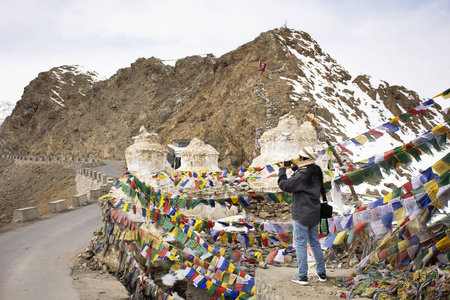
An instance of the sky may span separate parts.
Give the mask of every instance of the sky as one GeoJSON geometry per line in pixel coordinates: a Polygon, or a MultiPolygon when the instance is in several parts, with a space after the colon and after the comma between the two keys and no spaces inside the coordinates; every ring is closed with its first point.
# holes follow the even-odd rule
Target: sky
{"type": "MultiPolygon", "coordinates": [[[[108,78],[119,69],[128,67],[139,58],[157,57],[163,60],[173,60],[193,55],[211,53],[218,57],[256,38],[260,33],[283,26],[286,21],[289,28],[307,32],[318,42],[322,49],[353,74],[366,74],[386,81],[391,85],[402,85],[417,92],[422,99],[433,97],[450,87],[450,17],[450,1],[446,0],[380,0],[376,1],[356,0],[325,1],[279,0],[240,1],[188,0],[166,1],[144,0],[0,0],[0,99],[14,102],[20,99],[24,89],[39,73],[61,65],[81,65],[108,78]]],[[[440,104],[446,105],[449,101],[438,100],[440,104]]]]}

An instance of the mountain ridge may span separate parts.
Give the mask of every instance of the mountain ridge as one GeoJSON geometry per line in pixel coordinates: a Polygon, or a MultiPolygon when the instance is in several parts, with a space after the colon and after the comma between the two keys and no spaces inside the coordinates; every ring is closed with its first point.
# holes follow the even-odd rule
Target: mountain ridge
{"type": "MultiPolygon", "coordinates": [[[[127,68],[120,69],[108,79],[97,81],[93,75],[61,71],[64,81],[72,83],[61,85],[61,80],[54,79],[55,69],[41,73],[28,85],[10,117],[6,119],[0,131],[0,151],[33,155],[94,157],[108,159],[123,159],[125,150],[142,125],[157,133],[161,144],[166,145],[173,139],[188,139],[199,138],[219,150],[219,166],[223,168],[236,168],[248,158],[254,149],[255,129],[264,126],[266,119],[265,101],[252,91],[262,82],[269,93],[272,105],[272,123],[275,127],[279,117],[291,113],[300,121],[311,109],[315,109],[326,133],[333,142],[338,142],[352,137],[387,121],[391,118],[416,106],[421,102],[416,92],[400,86],[390,86],[386,81],[375,81],[367,75],[352,75],[321,49],[320,45],[306,32],[287,29],[274,29],[261,34],[253,40],[217,58],[211,54],[204,56],[189,56],[176,62],[174,66],[166,65],[156,57],[138,59],[127,68]],[[259,72],[259,61],[267,62],[266,72],[259,72]]],[[[444,120],[445,115],[436,108],[429,110],[429,116],[414,116],[414,126],[401,126],[400,132],[392,134],[385,147],[392,147],[395,141],[400,142],[431,128],[444,120]]],[[[65,70],[71,66],[61,66],[65,70]]]]}

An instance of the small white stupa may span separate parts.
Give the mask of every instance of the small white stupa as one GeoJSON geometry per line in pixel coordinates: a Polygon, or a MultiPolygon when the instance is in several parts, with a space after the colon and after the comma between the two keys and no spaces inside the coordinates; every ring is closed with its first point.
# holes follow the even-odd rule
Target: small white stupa
{"type": "MultiPolygon", "coordinates": [[[[200,176],[202,171],[220,172],[218,165],[219,152],[211,146],[205,143],[198,138],[194,138],[186,148],[186,149],[181,152],[181,166],[176,170],[195,172],[200,176]]],[[[218,181],[213,177],[207,176],[208,177],[191,178],[191,183],[183,189],[183,193],[189,197],[206,199],[227,198],[227,192],[222,183],[218,181]],[[212,180],[214,187],[205,184],[203,189],[196,189],[195,180],[212,180]]],[[[179,210],[184,214],[191,217],[214,220],[235,215],[238,213],[236,206],[230,209],[224,209],[218,206],[214,208],[201,204],[191,210],[179,210]]]]}
{"type": "Polygon", "coordinates": [[[181,166],[176,170],[189,171],[194,171],[198,172],[207,170],[215,172],[216,171],[220,171],[218,164],[219,152],[211,146],[205,143],[198,138],[194,138],[186,148],[180,153],[181,159],[181,166]]]}
{"type": "MultiPolygon", "coordinates": [[[[266,165],[293,159],[298,157],[299,150],[304,146],[311,146],[319,150],[316,132],[310,122],[305,122],[299,126],[298,121],[293,115],[287,115],[280,118],[279,123],[277,127],[267,131],[262,135],[259,141],[261,149],[261,155],[254,159],[250,167],[262,167],[266,165]]],[[[271,178],[261,179],[254,181],[249,181],[250,186],[255,190],[261,192],[278,192],[280,190],[277,184],[277,177],[271,178]]],[[[247,173],[246,176],[263,176],[269,174],[266,168],[258,174],[251,174],[247,173]]],[[[322,164],[327,162],[321,162],[319,165],[323,168],[322,164]]],[[[292,171],[288,170],[288,175],[292,171]]],[[[276,173],[277,168],[274,168],[276,173]]]]}
{"type": "Polygon", "coordinates": [[[162,145],[157,142],[158,135],[155,133],[149,133],[143,125],[139,131],[139,135],[132,137],[134,141],[134,144],[128,147],[125,152],[125,155],[128,171],[135,175],[139,178],[145,175],[164,170],[166,166],[166,162],[167,150],[162,145]]]}

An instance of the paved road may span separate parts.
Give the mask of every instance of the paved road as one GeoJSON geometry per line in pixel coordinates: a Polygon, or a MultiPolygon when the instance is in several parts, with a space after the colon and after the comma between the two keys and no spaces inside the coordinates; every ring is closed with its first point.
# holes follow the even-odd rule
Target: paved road
{"type": "Polygon", "coordinates": [[[100,229],[101,223],[100,211],[97,205],[93,204],[40,220],[14,230],[6,232],[0,235],[0,299],[79,299],[78,293],[73,287],[70,276],[71,270],[68,260],[77,252],[81,252],[89,243],[94,231],[100,229]]]}
{"type": "MultiPolygon", "coordinates": [[[[97,205],[92,204],[87,206],[43,218],[10,231],[0,234],[0,299],[11,299],[56,300],[63,299],[68,300],[80,298],[78,292],[74,289],[70,275],[71,271],[69,259],[89,245],[93,232],[100,229],[101,223],[100,211],[97,205]]],[[[117,168],[123,165],[123,162],[105,162],[107,165],[95,169],[115,179],[121,172],[117,168]]]]}
{"type": "Polygon", "coordinates": [[[125,172],[124,170],[120,170],[120,168],[124,166],[126,162],[120,161],[104,161],[105,165],[93,168],[93,170],[100,172],[114,179],[118,177],[120,177],[121,174],[125,172]]]}

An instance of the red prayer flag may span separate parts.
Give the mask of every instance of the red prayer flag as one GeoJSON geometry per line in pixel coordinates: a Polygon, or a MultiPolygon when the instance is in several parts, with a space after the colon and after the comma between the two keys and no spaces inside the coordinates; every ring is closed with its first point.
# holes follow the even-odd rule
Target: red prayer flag
{"type": "Polygon", "coordinates": [[[261,62],[260,60],[259,65],[259,71],[264,72],[267,66],[268,65],[264,62],[261,62]]]}
{"type": "Polygon", "coordinates": [[[394,150],[390,150],[385,152],[384,153],[384,158],[385,160],[394,156],[393,151],[394,150]]]}
{"type": "Polygon", "coordinates": [[[413,190],[411,181],[410,181],[406,183],[402,186],[401,187],[406,193],[411,192],[413,190]]]}
{"type": "Polygon", "coordinates": [[[362,222],[358,222],[354,228],[353,230],[353,234],[357,235],[358,234],[364,230],[368,223],[362,222]]]}
{"type": "Polygon", "coordinates": [[[340,178],[343,183],[347,185],[354,185],[353,181],[351,179],[348,175],[344,175],[340,178]]]}
{"type": "Polygon", "coordinates": [[[344,152],[348,152],[348,151],[345,147],[340,144],[336,144],[340,147],[341,151],[341,152],[346,153],[344,152]]]}
{"type": "Polygon", "coordinates": [[[268,257],[267,263],[270,264],[272,264],[274,261],[275,256],[276,258],[277,252],[278,251],[271,251],[268,257]]]}
{"type": "Polygon", "coordinates": [[[367,133],[375,137],[375,139],[377,139],[381,137],[382,135],[383,137],[383,133],[379,131],[372,129],[373,130],[369,130],[367,133]]]}

